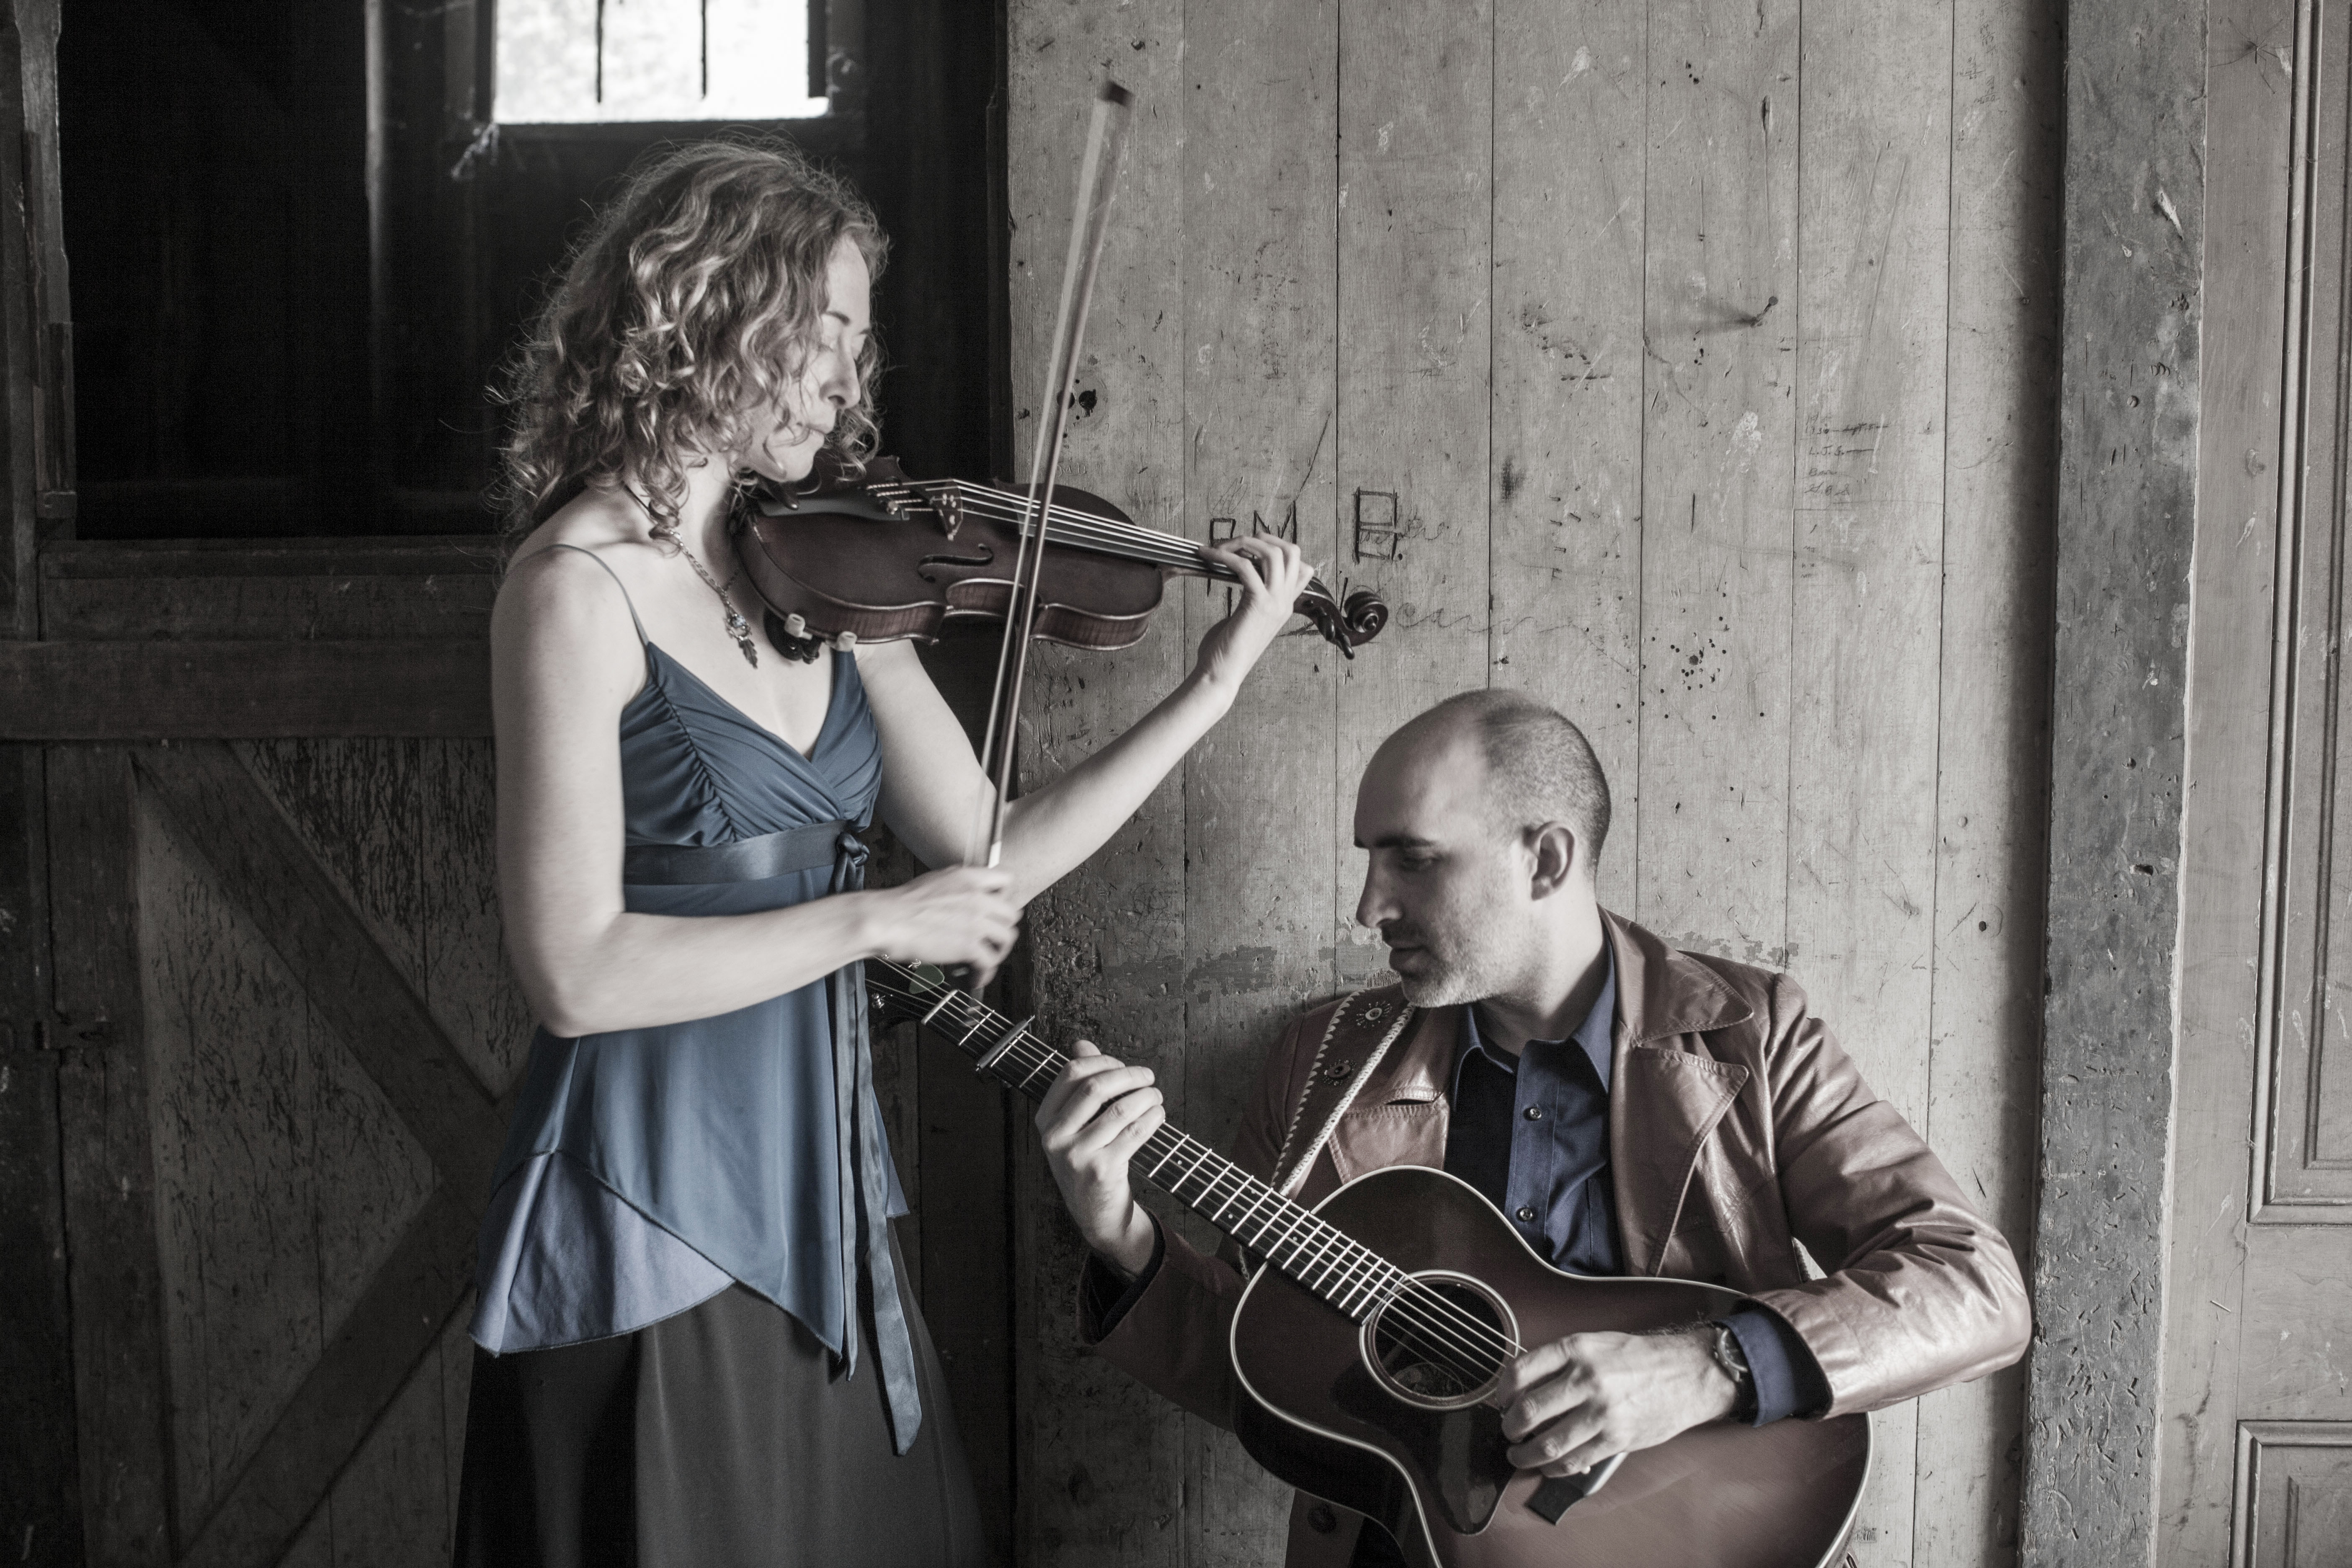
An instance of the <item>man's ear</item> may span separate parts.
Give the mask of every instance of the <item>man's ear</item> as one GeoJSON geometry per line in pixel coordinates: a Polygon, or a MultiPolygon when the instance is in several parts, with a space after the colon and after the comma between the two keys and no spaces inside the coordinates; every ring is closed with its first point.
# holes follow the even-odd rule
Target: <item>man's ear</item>
{"type": "Polygon", "coordinates": [[[1529,831],[1529,845],[1535,858],[1529,889],[1532,898],[1539,900],[1552,895],[1568,883],[1575,868],[1578,841],[1573,830],[1565,824],[1554,820],[1529,831]]]}

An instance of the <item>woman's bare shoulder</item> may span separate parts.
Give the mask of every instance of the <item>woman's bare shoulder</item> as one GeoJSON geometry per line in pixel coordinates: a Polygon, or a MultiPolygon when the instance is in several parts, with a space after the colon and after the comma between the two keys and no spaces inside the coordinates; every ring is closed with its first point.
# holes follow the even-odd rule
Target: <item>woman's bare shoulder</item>
{"type": "Polygon", "coordinates": [[[633,600],[642,560],[653,552],[641,530],[584,495],[534,529],[514,550],[499,592],[491,626],[494,652],[515,656],[535,649],[565,660],[608,651],[617,668],[636,663],[641,641],[633,600]]]}

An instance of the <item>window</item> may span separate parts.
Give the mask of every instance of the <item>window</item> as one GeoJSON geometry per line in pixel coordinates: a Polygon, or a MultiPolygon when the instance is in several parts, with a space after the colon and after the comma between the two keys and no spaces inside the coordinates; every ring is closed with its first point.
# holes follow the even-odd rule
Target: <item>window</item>
{"type": "Polygon", "coordinates": [[[496,0],[494,117],[502,123],[733,120],[767,121],[823,116],[828,100],[810,90],[824,79],[812,66],[811,10],[821,19],[823,0],[496,0]]]}

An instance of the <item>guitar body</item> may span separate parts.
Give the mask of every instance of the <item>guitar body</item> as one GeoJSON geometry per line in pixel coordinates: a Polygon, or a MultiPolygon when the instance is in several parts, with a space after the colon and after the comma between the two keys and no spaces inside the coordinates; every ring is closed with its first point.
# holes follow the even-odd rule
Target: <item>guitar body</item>
{"type": "MultiPolygon", "coordinates": [[[[1303,1490],[1383,1522],[1412,1562],[1462,1568],[1822,1568],[1843,1551],[1870,1466],[1868,1417],[1782,1421],[1759,1429],[1720,1422],[1691,1430],[1660,1447],[1630,1455],[1605,1486],[1549,1522],[1527,1505],[1542,1479],[1511,1469],[1496,1410],[1414,1365],[1413,1343],[1374,1321],[1361,1325],[1277,1269],[1260,1268],[1244,1293],[1233,1321],[1230,1352],[1244,1392],[1236,1426],[1244,1447],[1268,1470],[1303,1490]]],[[[1700,1321],[1724,1314],[1741,1298],[1724,1288],[1666,1279],[1584,1279],[1557,1271],[1532,1253],[1507,1222],[1471,1187],[1439,1171],[1400,1166],[1370,1173],[1334,1193],[1315,1211],[1322,1219],[1528,1347],[1584,1331],[1632,1331],[1700,1321]]]]}

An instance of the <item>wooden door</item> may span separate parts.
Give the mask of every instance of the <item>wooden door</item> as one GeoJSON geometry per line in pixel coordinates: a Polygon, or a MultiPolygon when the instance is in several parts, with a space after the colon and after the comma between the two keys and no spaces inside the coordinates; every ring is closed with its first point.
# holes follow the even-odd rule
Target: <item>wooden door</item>
{"type": "Polygon", "coordinates": [[[2352,1563],[2352,925],[2346,921],[2351,701],[2343,658],[2351,595],[2352,408],[2352,5],[2309,0],[2287,9],[2238,5],[2217,13],[2210,58],[2204,407],[2194,578],[2174,1156],[2157,1552],[2164,1563],[2306,1568],[2352,1563]]]}
{"type": "Polygon", "coordinates": [[[462,1313],[479,1215],[529,1023],[499,952],[481,642],[496,557],[487,545],[322,545],[275,548],[55,545],[42,558],[44,642],[19,652],[80,679],[86,723],[110,740],[46,748],[49,912],[85,1551],[89,1563],[426,1563],[446,1559],[469,1360],[462,1313]],[[379,700],[404,688],[425,698],[422,707],[379,700]],[[291,724],[268,717],[290,697],[291,724]]]}

